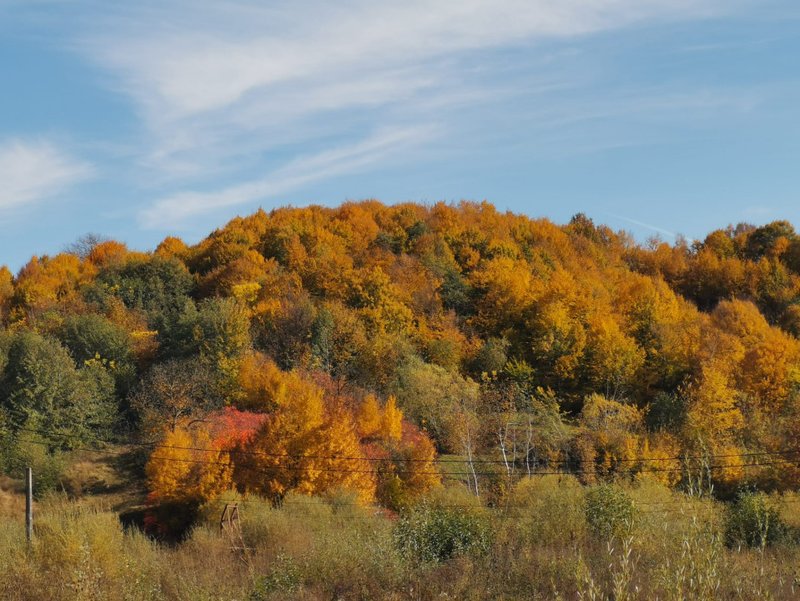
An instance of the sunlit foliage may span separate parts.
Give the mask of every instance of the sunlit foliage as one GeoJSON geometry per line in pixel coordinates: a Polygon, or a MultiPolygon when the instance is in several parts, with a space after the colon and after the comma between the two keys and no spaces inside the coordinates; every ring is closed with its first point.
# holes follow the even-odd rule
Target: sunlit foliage
{"type": "Polygon", "coordinates": [[[790,462],[761,466],[752,458],[795,448],[800,419],[800,238],[789,222],[732,226],[711,232],[703,241],[636,241],[578,214],[565,226],[500,211],[487,202],[385,205],[368,200],[336,207],[282,208],[235,219],[195,245],[168,237],[151,253],[136,252],[115,241],[89,235],[54,257],[34,257],[15,275],[0,267],[0,365],[4,419],[53,428],[87,442],[87,433],[105,431],[151,441],[176,440],[170,447],[217,445],[210,418],[223,409],[261,416],[247,432],[222,446],[226,470],[213,474],[171,466],[157,453],[161,468],[150,468],[154,497],[175,502],[175,487],[192,492],[186,498],[205,499],[230,486],[280,500],[289,492],[327,494],[346,489],[360,500],[399,508],[441,480],[436,451],[458,456],[460,477],[476,495],[491,494],[502,500],[518,476],[542,469],[576,471],[587,481],[651,475],[671,485],[691,485],[684,457],[707,467],[711,484],[728,493],[743,485],[785,488],[800,479],[790,462]],[[478,477],[477,458],[489,461],[490,471],[478,477]]]}

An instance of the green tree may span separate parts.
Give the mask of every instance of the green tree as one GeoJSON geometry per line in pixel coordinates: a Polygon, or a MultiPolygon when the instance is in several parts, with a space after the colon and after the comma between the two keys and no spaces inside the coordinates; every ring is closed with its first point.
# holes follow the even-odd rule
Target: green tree
{"type": "Polygon", "coordinates": [[[431,495],[416,505],[402,516],[395,528],[395,540],[401,552],[411,559],[422,562],[441,562],[460,555],[481,555],[490,551],[492,540],[492,532],[487,513],[476,501],[463,492],[452,489],[431,495]]]}
{"type": "Polygon", "coordinates": [[[93,314],[68,316],[64,324],[61,336],[62,342],[71,352],[74,359],[80,364],[98,356],[106,361],[122,364],[130,362],[132,353],[130,336],[125,330],[101,315],[93,314]]]}
{"type": "Polygon", "coordinates": [[[347,380],[356,380],[361,367],[359,357],[367,347],[367,335],[364,327],[353,311],[348,309],[339,303],[329,303],[320,308],[312,327],[312,354],[315,364],[330,374],[340,386],[347,380]]]}
{"type": "Polygon", "coordinates": [[[251,348],[250,325],[247,309],[238,301],[232,298],[212,298],[200,302],[194,334],[201,360],[211,367],[215,373],[218,389],[222,395],[229,398],[236,393],[238,376],[242,358],[246,351],[251,348]]]}
{"type": "Polygon", "coordinates": [[[250,323],[246,308],[233,298],[213,298],[202,301],[199,306],[195,337],[201,357],[213,362],[222,358],[234,358],[240,356],[251,347],[250,330],[250,323]]]}
{"type": "Polygon", "coordinates": [[[731,546],[745,546],[761,548],[777,543],[786,537],[788,529],[782,518],[779,510],[764,492],[748,491],[741,491],[728,510],[725,526],[726,543],[731,546]]]}
{"type": "Polygon", "coordinates": [[[153,322],[162,314],[173,315],[182,311],[193,285],[193,279],[183,263],[174,258],[166,258],[155,255],[147,257],[136,256],[119,266],[114,266],[101,272],[95,284],[87,292],[91,300],[101,300],[108,295],[118,295],[127,307],[145,310],[153,322]]]}
{"type": "Polygon", "coordinates": [[[491,337],[483,343],[471,362],[471,367],[472,371],[477,377],[483,373],[490,374],[501,371],[508,361],[509,342],[503,338],[495,338],[491,337]]]}
{"type": "Polygon", "coordinates": [[[117,407],[113,395],[113,379],[102,369],[88,366],[78,370],[69,354],[57,341],[29,331],[20,331],[14,335],[8,349],[8,358],[0,382],[0,402],[10,422],[16,426],[26,426],[68,436],[63,439],[63,447],[89,440],[96,436],[101,436],[113,426],[117,407]]]}
{"type": "Polygon", "coordinates": [[[474,415],[477,405],[479,385],[470,379],[466,379],[441,367],[425,363],[417,358],[403,364],[398,371],[393,391],[404,414],[434,438],[440,449],[445,449],[461,453],[463,447],[461,439],[462,423],[465,414],[474,415]]]}
{"type": "Polygon", "coordinates": [[[793,225],[787,221],[775,221],[757,228],[748,235],[745,250],[746,256],[751,259],[757,260],[766,255],[773,254],[782,254],[782,251],[786,249],[787,243],[795,238],[796,234],[793,225]],[[784,240],[783,244],[780,239],[784,240]]]}
{"type": "Polygon", "coordinates": [[[61,340],[79,366],[97,364],[107,369],[114,379],[119,396],[124,398],[135,380],[136,373],[131,336],[125,329],[103,316],[94,314],[67,316],[60,335],[61,340]]]}
{"type": "Polygon", "coordinates": [[[161,359],[169,359],[186,358],[198,353],[198,340],[196,333],[198,327],[199,313],[196,304],[192,299],[186,298],[180,311],[173,312],[168,314],[160,314],[155,321],[158,334],[158,353],[161,359]]]}
{"type": "Polygon", "coordinates": [[[600,484],[589,489],[585,496],[585,514],[588,525],[593,533],[601,538],[606,539],[625,535],[631,531],[636,516],[635,507],[631,498],[625,490],[614,484],[600,484]]]}

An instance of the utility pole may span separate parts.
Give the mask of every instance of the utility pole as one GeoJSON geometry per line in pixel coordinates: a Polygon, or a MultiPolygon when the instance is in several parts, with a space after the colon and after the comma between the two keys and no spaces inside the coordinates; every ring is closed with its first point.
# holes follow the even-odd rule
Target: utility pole
{"type": "Polygon", "coordinates": [[[26,536],[28,544],[30,544],[32,539],[33,521],[33,481],[32,468],[28,467],[26,470],[26,536]]]}

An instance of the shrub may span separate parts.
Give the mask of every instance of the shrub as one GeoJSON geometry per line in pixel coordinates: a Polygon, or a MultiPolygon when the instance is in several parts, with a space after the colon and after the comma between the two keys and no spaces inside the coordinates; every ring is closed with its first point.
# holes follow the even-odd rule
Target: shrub
{"type": "Polygon", "coordinates": [[[65,469],[65,463],[63,454],[57,451],[49,452],[44,443],[42,438],[34,434],[27,434],[25,439],[20,439],[15,442],[10,437],[6,439],[9,443],[5,449],[4,466],[0,466],[10,476],[21,479],[25,477],[25,467],[31,467],[33,471],[34,483],[34,495],[39,498],[46,493],[58,489],[65,469]]]}
{"type": "Polygon", "coordinates": [[[463,554],[482,555],[489,550],[491,543],[491,531],[486,514],[482,508],[441,504],[430,500],[425,500],[399,519],[395,529],[395,539],[403,555],[424,562],[439,562],[463,554]]]}
{"type": "Polygon", "coordinates": [[[257,579],[248,599],[251,601],[260,601],[269,598],[271,593],[295,593],[300,589],[302,582],[301,571],[292,558],[282,555],[278,555],[268,574],[257,579]]]}
{"type": "Polygon", "coordinates": [[[727,545],[732,546],[744,546],[762,548],[780,541],[784,539],[787,533],[787,527],[781,517],[778,509],[772,504],[764,493],[752,491],[740,492],[728,511],[725,531],[727,545]]]}
{"type": "Polygon", "coordinates": [[[567,475],[560,476],[547,475],[522,479],[514,488],[511,494],[510,503],[513,518],[503,525],[510,527],[511,538],[515,540],[525,539],[526,544],[547,545],[559,545],[583,538],[586,530],[586,520],[582,506],[584,491],[576,477],[567,475]],[[557,520],[552,516],[558,516],[557,520]]]}
{"type": "Polygon", "coordinates": [[[602,484],[590,488],[585,494],[585,514],[590,530],[600,537],[606,539],[623,535],[630,531],[633,524],[635,513],[633,501],[625,490],[614,484],[602,484]]]}

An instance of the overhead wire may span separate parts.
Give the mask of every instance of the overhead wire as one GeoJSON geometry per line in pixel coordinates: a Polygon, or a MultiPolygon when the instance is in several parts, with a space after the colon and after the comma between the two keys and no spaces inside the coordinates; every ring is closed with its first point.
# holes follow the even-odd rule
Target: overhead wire
{"type": "MultiPolygon", "coordinates": [[[[521,471],[511,473],[507,470],[442,472],[436,471],[389,469],[357,469],[311,465],[262,465],[257,468],[243,462],[235,464],[241,469],[249,469],[273,476],[275,471],[310,471],[336,473],[380,474],[385,473],[442,476],[462,476],[466,477],[481,476],[491,476],[500,477],[512,475],[547,476],[583,475],[596,476],[608,475],[603,470],[572,469],[568,467],[558,470],[540,470],[527,473],[521,471]]],[[[728,464],[705,464],[694,467],[698,470],[748,469],[780,465],[795,467],[795,464],[785,460],[760,462],[728,464]]],[[[158,456],[156,460],[182,463],[231,467],[232,462],[164,456],[158,456]]],[[[646,468],[626,470],[618,470],[611,472],[615,475],[653,473],[681,473],[690,469],[686,465],[673,468],[646,468]]],[[[118,456],[124,456],[123,452],[79,446],[74,446],[73,450],[118,456]]],[[[21,442],[46,446],[50,446],[58,441],[47,442],[19,438],[21,442]]],[[[342,460],[341,456],[316,456],[317,458],[332,461],[342,460]]],[[[155,445],[153,448],[181,448],[167,445],[155,445]]],[[[225,453],[224,449],[214,449],[215,453],[225,453]]],[[[295,459],[311,459],[312,457],[300,456],[295,459]]],[[[189,447],[182,450],[194,450],[189,447]]],[[[470,463],[464,459],[463,464],[470,463]]]]}
{"type": "MultiPolygon", "coordinates": [[[[512,504],[500,504],[493,508],[463,504],[450,504],[434,503],[433,507],[440,507],[471,511],[476,510],[495,509],[491,516],[502,519],[517,519],[521,517],[513,510],[524,510],[530,508],[524,505],[512,504]]],[[[633,504],[641,513],[652,514],[681,513],[684,509],[689,509],[686,502],[692,499],[684,500],[654,501],[634,501],[633,504]],[[640,507],[662,507],[658,510],[642,509],[640,507]]],[[[283,499],[275,507],[294,506],[327,506],[367,509],[355,503],[327,504],[323,502],[290,500],[283,499]]],[[[744,464],[716,465],[706,465],[701,468],[711,470],[741,468],[754,468],[778,465],[795,465],[784,461],[772,461],[744,464]]],[[[230,462],[214,461],[173,457],[161,457],[160,460],[182,463],[233,467],[230,462]]],[[[572,471],[542,471],[517,474],[521,476],[570,475],[599,475],[597,471],[574,470],[572,471]]],[[[304,469],[299,466],[268,466],[263,470],[244,464],[240,468],[268,476],[274,476],[274,471],[295,468],[304,469]]],[[[337,519],[356,519],[371,520],[380,515],[392,515],[383,510],[372,510],[372,515],[346,515],[336,512],[330,516],[337,519]]],[[[118,457],[128,454],[123,451],[85,447],[75,447],[74,450],[89,452],[118,457]]],[[[352,470],[336,468],[315,468],[321,472],[366,473],[382,473],[375,470],[352,470]]],[[[628,472],[632,474],[677,471],[669,469],[645,469],[628,472]]],[[[41,445],[48,445],[46,441],[19,438],[19,442],[41,445]]],[[[474,473],[480,476],[506,476],[506,471],[474,473]]],[[[244,499],[233,501],[243,506],[259,503],[244,499]]],[[[800,503],[799,499],[782,499],[780,503],[793,504],[800,503]]],[[[456,472],[449,475],[473,476],[473,472],[456,472]]],[[[432,475],[443,475],[438,472],[412,472],[408,473],[428,473],[432,475]]],[[[50,440],[51,444],[58,441],[50,440]]],[[[676,468],[682,470],[686,468],[676,468]]]]}
{"type": "MultiPolygon", "coordinates": [[[[283,453],[272,453],[264,451],[241,449],[230,451],[219,448],[199,447],[135,441],[112,441],[96,437],[88,437],[93,441],[104,444],[113,444],[142,447],[153,449],[165,449],[212,453],[231,452],[237,455],[268,457],[272,458],[355,461],[382,462],[452,464],[480,464],[509,466],[512,462],[501,459],[472,459],[436,458],[427,459],[411,458],[396,458],[335,455],[314,455],[283,453]]],[[[703,461],[732,458],[788,456],[800,455],[800,449],[795,450],[759,451],[755,452],[673,456],[669,457],[615,458],[614,464],[625,463],[637,463],[675,461],[687,462],[692,461],[703,461]]],[[[77,435],[42,429],[33,429],[18,425],[17,430],[35,434],[65,438],[82,439],[77,435]]],[[[733,464],[725,467],[738,467],[757,464],[733,464]]],[[[638,474],[642,470],[636,470],[638,474]]]]}

